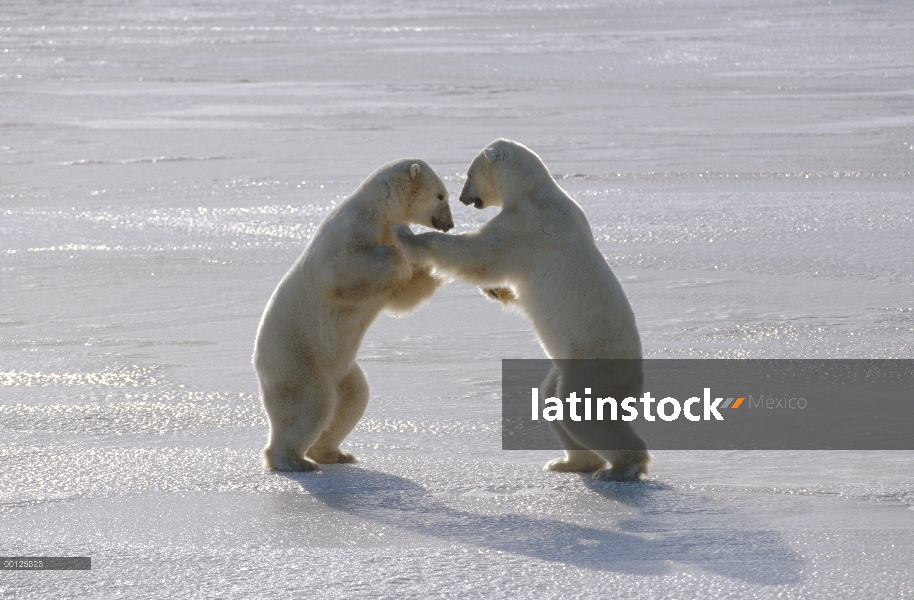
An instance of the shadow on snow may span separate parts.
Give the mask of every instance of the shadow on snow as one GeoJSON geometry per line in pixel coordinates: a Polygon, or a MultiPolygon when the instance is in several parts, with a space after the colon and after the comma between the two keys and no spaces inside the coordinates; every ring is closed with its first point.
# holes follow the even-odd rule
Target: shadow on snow
{"type": "MultiPolygon", "coordinates": [[[[591,569],[643,575],[661,575],[669,572],[669,562],[689,564],[726,577],[764,585],[788,585],[802,581],[802,558],[775,532],[746,526],[748,519],[708,497],[680,492],[661,482],[609,483],[583,479],[592,493],[637,511],[637,516],[621,520],[615,528],[595,528],[556,520],[515,514],[485,515],[452,508],[415,482],[395,475],[352,466],[327,469],[318,475],[284,473],[325,506],[388,526],[439,539],[591,569]]],[[[614,520],[619,509],[607,503],[607,517],[614,520]]]]}

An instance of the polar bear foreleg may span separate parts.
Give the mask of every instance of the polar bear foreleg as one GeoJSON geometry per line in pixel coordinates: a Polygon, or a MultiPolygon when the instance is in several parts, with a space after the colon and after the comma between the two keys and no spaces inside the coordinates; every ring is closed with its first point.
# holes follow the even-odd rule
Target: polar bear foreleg
{"type": "Polygon", "coordinates": [[[356,462],[356,458],[352,453],[340,451],[340,445],[352,430],[364,414],[369,398],[369,388],[366,375],[357,362],[337,387],[338,399],[335,411],[326,430],[322,433],[318,440],[307,452],[307,456],[318,463],[325,464],[349,463],[356,462]]]}
{"type": "Polygon", "coordinates": [[[378,245],[346,256],[346,268],[332,271],[334,278],[332,286],[334,296],[341,300],[358,302],[376,295],[389,292],[410,279],[413,273],[413,267],[407,260],[402,250],[394,246],[378,245]]]}
{"type": "Polygon", "coordinates": [[[406,228],[397,227],[395,231],[407,254],[415,263],[433,265],[438,269],[447,273],[451,273],[480,286],[489,287],[504,284],[512,268],[504,258],[505,253],[511,248],[511,240],[499,240],[495,234],[484,230],[473,234],[449,235],[433,232],[415,235],[406,228]]]}
{"type": "Polygon", "coordinates": [[[433,274],[426,268],[415,268],[410,279],[405,281],[390,292],[385,309],[395,313],[407,313],[415,309],[425,300],[431,297],[442,283],[442,279],[433,274]]]}

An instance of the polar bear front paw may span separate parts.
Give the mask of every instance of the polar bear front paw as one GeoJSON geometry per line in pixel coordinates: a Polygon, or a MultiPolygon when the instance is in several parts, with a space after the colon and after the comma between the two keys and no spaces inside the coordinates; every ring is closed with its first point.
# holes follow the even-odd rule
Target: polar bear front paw
{"type": "Polygon", "coordinates": [[[322,464],[339,464],[354,463],[358,461],[354,454],[342,451],[313,451],[309,450],[308,456],[316,462],[322,464]]]}
{"type": "Polygon", "coordinates": [[[516,296],[511,288],[503,287],[497,287],[495,288],[484,288],[483,290],[484,294],[490,298],[501,302],[506,303],[516,300],[516,296]]]}

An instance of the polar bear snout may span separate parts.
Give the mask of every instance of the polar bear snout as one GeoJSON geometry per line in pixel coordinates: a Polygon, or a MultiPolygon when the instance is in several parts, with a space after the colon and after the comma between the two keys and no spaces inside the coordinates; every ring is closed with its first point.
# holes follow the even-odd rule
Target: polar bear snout
{"type": "Polygon", "coordinates": [[[475,203],[475,201],[479,199],[473,190],[470,189],[469,181],[467,181],[463,188],[459,197],[459,201],[463,204],[468,206],[475,203]]]}
{"type": "Polygon", "coordinates": [[[431,217],[431,226],[437,230],[446,232],[447,231],[454,227],[454,221],[448,204],[444,195],[439,195],[439,203],[431,217]]]}
{"type": "Polygon", "coordinates": [[[449,215],[445,218],[440,218],[437,216],[433,216],[431,221],[434,228],[440,231],[446,232],[455,226],[451,216],[449,215]]]}
{"type": "Polygon", "coordinates": [[[461,203],[468,206],[471,205],[478,209],[483,209],[483,200],[478,196],[463,192],[459,199],[461,203]]]}
{"type": "Polygon", "coordinates": [[[468,179],[461,192],[459,199],[461,203],[468,206],[471,205],[478,209],[483,209],[485,206],[480,194],[479,194],[469,178],[468,179]]]}

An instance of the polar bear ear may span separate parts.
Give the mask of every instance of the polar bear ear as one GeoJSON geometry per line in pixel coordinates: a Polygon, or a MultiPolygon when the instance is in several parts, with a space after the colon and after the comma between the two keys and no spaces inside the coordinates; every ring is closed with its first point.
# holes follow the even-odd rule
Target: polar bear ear
{"type": "Polygon", "coordinates": [[[421,168],[419,164],[412,164],[410,168],[410,176],[411,178],[415,178],[421,172],[421,168]]]}
{"type": "Polygon", "coordinates": [[[488,147],[484,149],[484,154],[489,163],[493,163],[496,162],[498,156],[497,152],[494,148],[488,147]]]}

